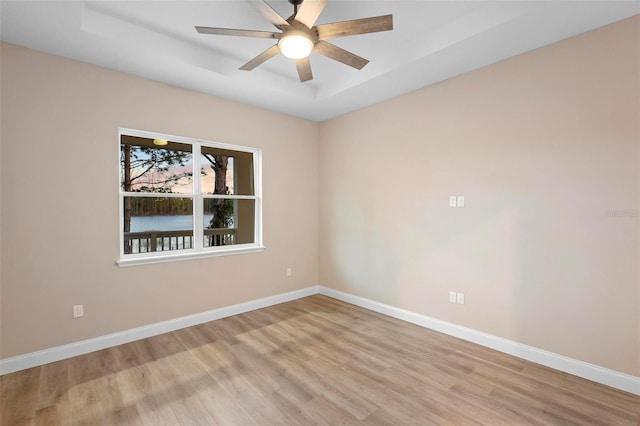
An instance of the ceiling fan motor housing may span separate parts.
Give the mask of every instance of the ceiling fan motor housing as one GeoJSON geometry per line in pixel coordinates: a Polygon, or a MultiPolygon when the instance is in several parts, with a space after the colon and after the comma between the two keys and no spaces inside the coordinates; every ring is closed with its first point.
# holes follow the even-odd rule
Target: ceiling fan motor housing
{"type": "Polygon", "coordinates": [[[286,20],[290,25],[287,27],[283,28],[281,38],[285,37],[287,35],[297,33],[295,34],[303,35],[307,37],[312,41],[315,46],[319,38],[317,30],[315,28],[309,28],[305,25],[295,20],[295,15],[293,15],[286,20]]]}

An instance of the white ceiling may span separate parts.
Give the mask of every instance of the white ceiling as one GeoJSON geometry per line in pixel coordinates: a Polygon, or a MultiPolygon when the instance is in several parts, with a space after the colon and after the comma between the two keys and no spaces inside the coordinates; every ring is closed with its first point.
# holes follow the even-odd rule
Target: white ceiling
{"type": "MultiPolygon", "coordinates": [[[[310,58],[314,77],[312,81],[300,84],[293,61],[278,55],[251,72],[237,70],[240,66],[275,42],[267,39],[207,35],[196,33],[194,25],[274,31],[274,27],[244,0],[186,1],[23,1],[1,0],[1,37],[3,41],[137,75],[185,88],[316,121],[322,121],[504,59],[640,13],[640,0],[614,1],[533,1],[511,0],[507,1],[351,0],[329,0],[317,24],[388,14],[393,14],[394,30],[331,40],[335,44],[372,61],[360,71],[314,53],[310,58]]],[[[269,4],[285,18],[292,14],[294,8],[285,0],[268,0],[269,4]]]]}

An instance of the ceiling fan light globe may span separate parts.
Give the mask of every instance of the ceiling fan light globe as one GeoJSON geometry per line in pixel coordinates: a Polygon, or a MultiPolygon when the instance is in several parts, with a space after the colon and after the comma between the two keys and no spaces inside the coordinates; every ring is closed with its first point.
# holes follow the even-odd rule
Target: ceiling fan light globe
{"type": "Polygon", "coordinates": [[[278,45],[282,54],[287,57],[293,59],[301,59],[309,56],[314,46],[313,42],[306,36],[298,34],[289,34],[291,35],[286,35],[279,40],[278,45]]]}

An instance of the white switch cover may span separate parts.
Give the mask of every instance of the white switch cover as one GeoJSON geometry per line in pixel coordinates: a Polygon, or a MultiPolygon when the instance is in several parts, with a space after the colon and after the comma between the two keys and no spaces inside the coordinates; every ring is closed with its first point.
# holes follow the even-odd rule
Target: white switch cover
{"type": "Polygon", "coordinates": [[[449,297],[449,301],[452,303],[457,303],[457,293],[454,291],[450,291],[449,297]]]}
{"type": "Polygon", "coordinates": [[[286,276],[290,277],[291,275],[292,277],[292,267],[291,269],[290,267],[286,269],[286,276]]]}
{"type": "Polygon", "coordinates": [[[460,304],[465,304],[465,297],[464,293],[457,293],[457,303],[460,304]]]}
{"type": "Polygon", "coordinates": [[[465,205],[465,196],[457,196],[457,206],[460,207],[464,207],[465,205]]]}
{"type": "Polygon", "coordinates": [[[452,207],[456,207],[457,205],[457,197],[455,196],[450,196],[449,199],[449,206],[452,207]]]}
{"type": "Polygon", "coordinates": [[[82,317],[84,316],[84,312],[83,305],[74,305],[73,308],[73,318],[77,318],[82,317]]]}

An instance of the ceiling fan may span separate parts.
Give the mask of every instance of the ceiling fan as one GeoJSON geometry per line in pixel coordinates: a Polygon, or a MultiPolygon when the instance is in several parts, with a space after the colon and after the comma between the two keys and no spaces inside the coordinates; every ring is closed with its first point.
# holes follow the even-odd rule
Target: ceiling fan
{"type": "Polygon", "coordinates": [[[274,39],[279,41],[242,66],[240,70],[250,71],[281,52],[284,56],[294,59],[300,81],[305,82],[313,79],[309,57],[312,51],[320,54],[360,70],[370,61],[326,41],[335,38],[391,30],[393,29],[392,14],[325,24],[314,26],[317,19],[325,7],[328,0],[287,0],[293,5],[294,13],[287,19],[282,18],[265,0],[246,0],[281,32],[206,27],[198,26],[194,27],[198,32],[203,34],[226,35],[274,39]]]}

